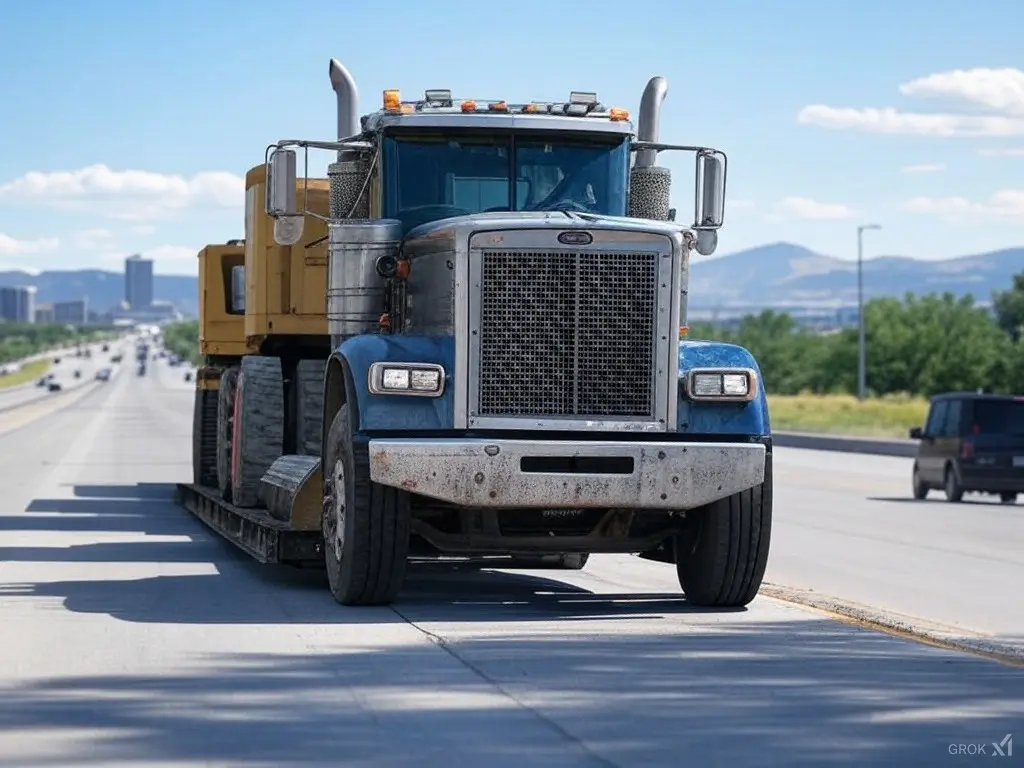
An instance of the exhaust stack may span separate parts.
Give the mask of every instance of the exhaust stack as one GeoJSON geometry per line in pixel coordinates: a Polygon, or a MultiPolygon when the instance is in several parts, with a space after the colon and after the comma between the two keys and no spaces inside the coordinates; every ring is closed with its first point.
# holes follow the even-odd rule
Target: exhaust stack
{"type": "MultiPolygon", "coordinates": [[[[643,93],[640,105],[637,130],[637,140],[648,142],[655,142],[659,140],[661,108],[667,95],[668,87],[666,77],[656,76],[649,81],[643,93]]],[[[652,150],[637,151],[634,167],[642,168],[653,167],[656,161],[657,153],[652,150]]]]}
{"type": "Polygon", "coordinates": [[[336,94],[337,112],[337,139],[352,137],[360,133],[360,124],[358,111],[359,105],[358,90],[354,79],[345,67],[336,59],[332,58],[329,64],[329,75],[332,87],[336,94]]]}

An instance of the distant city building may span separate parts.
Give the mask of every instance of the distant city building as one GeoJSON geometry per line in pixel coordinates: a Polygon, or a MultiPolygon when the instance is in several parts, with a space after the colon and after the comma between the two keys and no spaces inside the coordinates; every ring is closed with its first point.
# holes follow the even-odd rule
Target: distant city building
{"type": "Polygon", "coordinates": [[[88,308],[86,300],[74,300],[76,301],[54,302],[53,307],[54,322],[62,324],[74,324],[81,325],[86,323],[88,319],[88,308]]]}
{"type": "Polygon", "coordinates": [[[147,311],[153,303],[153,261],[134,254],[125,260],[125,300],[133,311],[147,311]]]}
{"type": "Polygon", "coordinates": [[[12,286],[2,286],[0,290],[0,320],[15,323],[32,323],[35,319],[35,313],[34,302],[36,289],[33,285],[28,287],[12,286]]]}
{"type": "Polygon", "coordinates": [[[35,323],[40,324],[51,324],[56,322],[55,320],[54,307],[50,304],[41,304],[36,307],[35,312],[35,323]]]}

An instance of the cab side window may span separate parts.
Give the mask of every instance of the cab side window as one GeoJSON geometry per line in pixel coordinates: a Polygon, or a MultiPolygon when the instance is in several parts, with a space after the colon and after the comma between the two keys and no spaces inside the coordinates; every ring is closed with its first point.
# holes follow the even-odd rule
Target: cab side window
{"type": "Polygon", "coordinates": [[[933,403],[924,432],[927,437],[937,437],[941,436],[948,410],[948,406],[947,401],[943,400],[933,403]]]}
{"type": "Polygon", "coordinates": [[[952,400],[947,403],[948,407],[941,434],[942,437],[958,437],[961,433],[961,427],[962,401],[958,400],[952,400]]]}

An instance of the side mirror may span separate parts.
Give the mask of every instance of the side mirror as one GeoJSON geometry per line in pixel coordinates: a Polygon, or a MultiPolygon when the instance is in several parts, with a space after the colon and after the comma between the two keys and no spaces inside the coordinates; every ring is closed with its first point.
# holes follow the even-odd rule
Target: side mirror
{"type": "Polygon", "coordinates": [[[918,440],[922,439],[923,435],[922,428],[920,427],[912,427],[909,431],[909,435],[910,439],[918,440]]]}
{"type": "Polygon", "coordinates": [[[300,242],[304,228],[304,214],[298,210],[296,189],[297,185],[297,156],[294,150],[276,148],[271,152],[266,168],[266,191],[265,208],[268,215],[274,218],[274,241],[280,245],[290,246],[300,242]]]}
{"type": "Polygon", "coordinates": [[[716,151],[703,151],[697,154],[696,169],[696,197],[694,229],[698,230],[717,229],[723,225],[724,219],[726,175],[726,159],[724,154],[716,151]]]}
{"type": "Polygon", "coordinates": [[[298,215],[296,195],[297,171],[297,158],[295,150],[275,149],[271,152],[266,169],[266,198],[265,205],[266,213],[272,217],[298,215]]]}

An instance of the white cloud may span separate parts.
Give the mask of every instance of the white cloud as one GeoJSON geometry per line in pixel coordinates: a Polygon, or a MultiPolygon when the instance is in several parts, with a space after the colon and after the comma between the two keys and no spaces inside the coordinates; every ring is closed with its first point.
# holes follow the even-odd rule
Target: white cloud
{"type": "Polygon", "coordinates": [[[141,236],[150,235],[156,232],[156,227],[149,225],[135,225],[129,228],[130,233],[141,236]]]}
{"type": "Polygon", "coordinates": [[[235,209],[244,205],[244,180],[239,176],[223,171],[202,172],[189,177],[138,170],[116,171],[101,163],[70,171],[33,171],[0,186],[0,198],[24,202],[36,202],[67,210],[92,210],[114,219],[141,221],[171,217],[187,208],[201,205],[235,209]]]}
{"type": "Polygon", "coordinates": [[[923,164],[909,165],[902,168],[902,172],[907,173],[933,173],[945,170],[945,165],[938,163],[932,163],[928,164],[923,164]]]}
{"type": "Polygon", "coordinates": [[[147,250],[144,255],[159,263],[176,262],[194,262],[197,266],[198,262],[197,259],[199,248],[195,248],[182,246],[163,245],[156,248],[147,250]]]}
{"type": "Polygon", "coordinates": [[[899,89],[903,94],[914,97],[936,98],[961,101],[984,107],[993,111],[1024,116],[1024,71],[1013,68],[974,68],[967,70],[954,70],[921,77],[900,85],[899,89]]]}
{"type": "Polygon", "coordinates": [[[0,255],[8,256],[29,255],[55,252],[60,244],[59,238],[53,237],[42,238],[33,240],[20,240],[0,232],[0,255]]]}
{"type": "Polygon", "coordinates": [[[1024,71],[1010,68],[1000,69],[977,68],[969,70],[957,70],[938,73],[915,79],[898,86],[901,93],[911,97],[943,98],[963,102],[987,110],[990,114],[974,114],[903,112],[892,107],[870,108],[837,107],[825,105],[807,105],[796,115],[799,123],[834,129],[849,129],[878,134],[924,135],[938,137],[964,136],[968,137],[1024,135],[1024,71]]]}
{"type": "Polygon", "coordinates": [[[978,150],[978,154],[985,157],[1024,157],[1024,148],[986,148],[978,150]]]}
{"type": "Polygon", "coordinates": [[[967,218],[974,220],[981,218],[997,218],[1024,219],[1024,190],[1007,190],[996,191],[986,202],[972,201],[961,196],[938,197],[916,197],[906,202],[905,209],[913,213],[935,215],[951,221],[961,221],[967,218]]]}
{"type": "Polygon", "coordinates": [[[793,216],[799,218],[817,220],[833,220],[850,218],[854,212],[847,205],[832,203],[823,203],[807,198],[791,196],[784,198],[775,204],[774,210],[778,215],[793,216]]]}
{"type": "Polygon", "coordinates": [[[72,239],[75,247],[85,250],[98,250],[110,248],[114,240],[114,234],[111,230],[102,228],[94,228],[80,231],[75,233],[72,239]]]}
{"type": "Polygon", "coordinates": [[[850,129],[879,134],[923,135],[937,137],[968,137],[1024,135],[1024,118],[1014,118],[999,116],[977,116],[900,112],[890,107],[882,108],[839,108],[822,105],[812,105],[803,108],[797,116],[798,123],[833,129],[850,129]]]}

